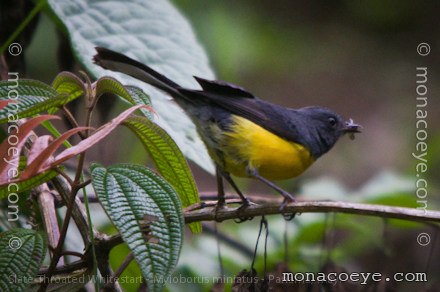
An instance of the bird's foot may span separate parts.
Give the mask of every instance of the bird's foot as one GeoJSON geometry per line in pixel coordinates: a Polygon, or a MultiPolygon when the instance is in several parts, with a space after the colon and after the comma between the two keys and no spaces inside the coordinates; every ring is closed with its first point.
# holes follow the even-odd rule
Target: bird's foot
{"type": "Polygon", "coordinates": [[[242,205],[237,209],[238,219],[233,220],[237,223],[241,223],[243,222],[252,220],[254,218],[251,216],[247,216],[243,214],[242,213],[252,204],[249,199],[245,198],[244,198],[242,202],[242,205]]]}
{"type": "Polygon", "coordinates": [[[218,218],[218,212],[226,208],[226,202],[224,197],[219,199],[214,209],[214,218],[216,222],[220,222],[223,221],[218,218]]]}
{"type": "Polygon", "coordinates": [[[285,196],[283,193],[284,199],[282,204],[281,204],[279,209],[282,215],[286,221],[290,221],[293,220],[296,215],[296,212],[290,213],[285,213],[284,210],[287,205],[292,202],[294,202],[296,201],[292,195],[288,193],[287,192],[288,196],[285,196]]]}

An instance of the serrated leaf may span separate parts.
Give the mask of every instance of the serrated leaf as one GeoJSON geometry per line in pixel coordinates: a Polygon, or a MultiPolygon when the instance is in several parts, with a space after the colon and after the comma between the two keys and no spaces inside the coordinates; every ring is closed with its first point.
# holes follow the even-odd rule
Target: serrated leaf
{"type": "Polygon", "coordinates": [[[45,256],[47,243],[43,234],[30,229],[13,229],[0,234],[0,291],[23,291],[32,282],[28,280],[36,276],[37,273],[45,256]]]}
{"type": "MultiPolygon", "coordinates": [[[[132,86],[128,86],[124,87],[119,81],[112,77],[102,77],[97,81],[95,86],[96,90],[96,96],[99,97],[106,93],[110,93],[115,94],[123,98],[127,102],[132,105],[145,105],[150,106],[151,104],[149,97],[140,89],[132,86]]],[[[141,107],[141,111],[147,118],[151,119],[152,117],[151,111],[150,111],[141,107]]]]}
{"type": "Polygon", "coordinates": [[[183,240],[183,228],[184,222],[181,204],[174,189],[164,180],[145,167],[139,165],[121,164],[105,168],[94,163],[91,167],[93,187],[105,210],[119,231],[132,252],[142,271],[143,275],[147,281],[148,291],[161,291],[167,278],[172,272],[177,263],[183,240]]]}
{"type": "Polygon", "coordinates": [[[92,63],[92,58],[95,53],[94,47],[99,46],[122,52],[152,67],[184,87],[199,87],[192,76],[198,76],[210,79],[214,79],[214,74],[210,68],[208,59],[204,51],[197,41],[188,21],[166,0],[145,1],[141,0],[116,1],[106,0],[96,1],[74,0],[67,1],[49,0],[48,3],[55,14],[67,29],[72,44],[73,52],[88,71],[96,77],[108,75],[116,77],[124,84],[136,85],[152,98],[153,106],[160,118],[158,122],[165,131],[171,135],[186,157],[194,161],[210,173],[214,173],[214,166],[208,154],[204,145],[197,135],[194,124],[190,120],[183,112],[168,96],[146,84],[125,75],[107,71],[92,63]]]}
{"type": "MultiPolygon", "coordinates": [[[[161,128],[146,118],[140,117],[129,117],[123,124],[133,131],[143,144],[150,155],[161,175],[172,185],[179,195],[184,208],[200,201],[196,185],[191,172],[187,163],[178,147],[169,135],[161,128]]],[[[201,232],[201,224],[198,222],[189,224],[190,229],[195,233],[201,232]]]]}

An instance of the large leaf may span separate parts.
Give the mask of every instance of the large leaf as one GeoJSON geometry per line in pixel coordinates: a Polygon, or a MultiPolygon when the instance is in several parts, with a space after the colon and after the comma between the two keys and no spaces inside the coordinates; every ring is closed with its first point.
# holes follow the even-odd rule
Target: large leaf
{"type": "Polygon", "coordinates": [[[33,230],[23,229],[13,229],[0,234],[0,291],[23,291],[28,285],[32,283],[31,279],[35,277],[45,256],[47,243],[43,234],[33,230]]]}
{"type": "MultiPolygon", "coordinates": [[[[129,117],[123,124],[133,131],[143,144],[149,153],[161,175],[171,184],[178,193],[184,208],[200,201],[199,200],[198,191],[190,170],[181,152],[175,143],[167,133],[161,128],[146,118],[138,117],[129,117]]],[[[198,221],[189,225],[190,229],[194,232],[201,232],[201,225],[198,221]]]]}
{"type": "Polygon", "coordinates": [[[121,164],[105,168],[99,165],[95,164],[91,166],[92,181],[95,191],[107,213],[119,231],[132,252],[143,273],[148,285],[148,291],[160,291],[164,284],[164,280],[169,276],[176,265],[182,247],[184,222],[181,204],[174,189],[164,180],[145,167],[138,165],[121,164]]]}
{"type": "Polygon", "coordinates": [[[209,172],[214,173],[214,167],[201,140],[197,136],[194,125],[169,97],[147,85],[128,76],[105,70],[92,63],[92,57],[95,53],[94,46],[101,46],[122,52],[147,64],[175,81],[182,86],[189,87],[197,87],[192,75],[213,79],[214,75],[209,66],[207,57],[204,51],[198,43],[190,26],[183,16],[166,0],[147,1],[143,0],[114,1],[110,0],[49,0],[48,3],[61,22],[65,25],[70,38],[74,53],[82,64],[96,77],[107,75],[114,76],[124,84],[134,85],[144,90],[152,99],[153,106],[160,116],[158,122],[173,138],[184,154],[209,172]]]}

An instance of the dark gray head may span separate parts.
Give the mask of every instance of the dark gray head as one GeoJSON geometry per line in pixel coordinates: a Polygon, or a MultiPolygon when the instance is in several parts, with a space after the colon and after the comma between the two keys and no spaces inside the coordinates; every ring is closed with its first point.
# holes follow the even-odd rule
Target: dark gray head
{"type": "Polygon", "coordinates": [[[315,159],[319,158],[320,156],[329,151],[343,134],[349,133],[353,138],[355,133],[360,132],[361,125],[354,124],[352,120],[344,121],[341,116],[329,109],[322,107],[304,107],[296,111],[305,117],[305,123],[303,128],[306,129],[304,134],[305,138],[302,142],[307,145],[315,159]]]}

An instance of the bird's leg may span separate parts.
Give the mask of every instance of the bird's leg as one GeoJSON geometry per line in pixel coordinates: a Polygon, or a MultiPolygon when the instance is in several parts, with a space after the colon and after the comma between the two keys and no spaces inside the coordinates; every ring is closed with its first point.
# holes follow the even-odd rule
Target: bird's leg
{"type": "Polygon", "coordinates": [[[234,189],[240,197],[242,201],[242,202],[241,206],[237,209],[238,219],[234,220],[237,223],[241,223],[247,221],[249,221],[253,219],[253,217],[247,217],[241,213],[250,205],[250,203],[249,199],[245,196],[243,194],[233,180],[229,174],[227,173],[225,176],[225,178],[234,189]]]}
{"type": "Polygon", "coordinates": [[[275,190],[281,194],[284,198],[284,200],[280,207],[281,212],[289,202],[294,202],[295,198],[289,193],[278,186],[274,183],[258,174],[258,170],[248,168],[247,170],[250,177],[252,177],[259,180],[275,190]]]}
{"type": "Polygon", "coordinates": [[[222,174],[218,168],[216,168],[217,189],[217,193],[218,199],[217,205],[215,207],[215,221],[219,222],[222,220],[218,220],[217,215],[219,210],[224,208],[225,206],[225,196],[223,180],[222,174]]]}
{"type": "MultiPolygon", "coordinates": [[[[240,190],[231,177],[229,173],[225,172],[222,171],[217,168],[217,181],[218,185],[219,201],[218,206],[216,211],[225,204],[224,193],[223,182],[222,178],[225,178],[228,183],[230,184],[240,197],[242,201],[242,205],[237,209],[238,213],[242,212],[242,210],[243,210],[250,205],[250,201],[247,198],[240,190]]],[[[250,220],[254,217],[249,217],[239,216],[239,220],[236,222],[240,223],[249,220],[250,220]]]]}
{"type": "Polygon", "coordinates": [[[233,188],[240,197],[242,201],[242,206],[239,208],[244,208],[250,205],[250,201],[247,198],[240,190],[233,180],[232,179],[229,173],[223,173],[223,176],[233,188]]]}
{"type": "Polygon", "coordinates": [[[224,190],[223,177],[221,172],[217,167],[216,169],[216,173],[218,198],[217,208],[223,208],[225,204],[225,194],[224,190]]]}

